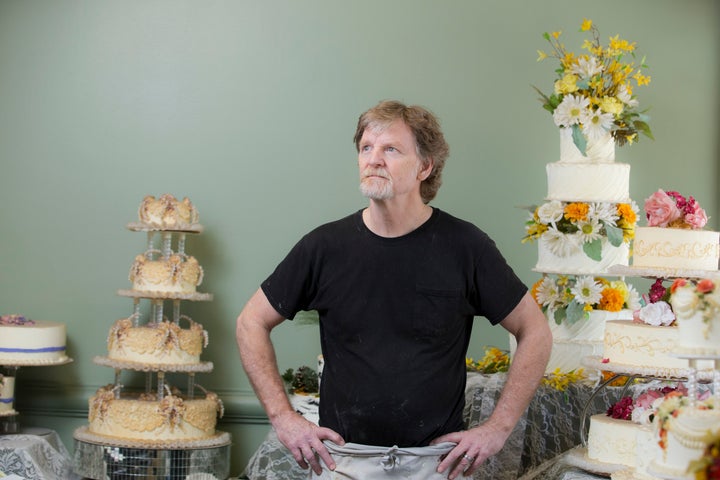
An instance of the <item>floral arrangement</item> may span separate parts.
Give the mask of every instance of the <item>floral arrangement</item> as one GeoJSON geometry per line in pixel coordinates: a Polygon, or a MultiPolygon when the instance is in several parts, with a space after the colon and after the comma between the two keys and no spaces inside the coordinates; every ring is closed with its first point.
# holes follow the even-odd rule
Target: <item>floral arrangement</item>
{"type": "Polygon", "coordinates": [[[687,390],[681,383],[676,387],[666,386],[660,389],[651,389],[642,393],[635,398],[628,396],[622,398],[607,409],[606,414],[612,418],[631,421],[635,423],[647,425],[651,424],[656,411],[661,403],[669,396],[687,395],[687,390]]]}
{"type": "Polygon", "coordinates": [[[477,361],[470,357],[466,358],[466,367],[467,371],[489,374],[501,372],[507,372],[509,367],[510,361],[508,353],[496,347],[490,347],[485,350],[483,358],[477,361]]]}
{"type": "MultiPolygon", "coordinates": [[[[666,395],[657,408],[656,415],[656,426],[660,439],[658,443],[661,448],[665,450],[667,446],[667,440],[668,422],[673,418],[678,416],[680,411],[691,404],[690,397],[686,396],[686,392],[676,391],[666,395]]],[[[711,409],[716,408],[716,404],[710,396],[711,391],[706,391],[696,397],[698,398],[693,407],[702,410],[711,409]]]]}
{"type": "Polygon", "coordinates": [[[648,293],[643,295],[640,301],[641,307],[633,312],[633,321],[636,323],[643,323],[654,326],[671,326],[675,324],[675,315],[669,303],[670,297],[670,289],[665,287],[663,284],[664,279],[657,277],[655,281],[651,286],[648,293]]]}
{"type": "Polygon", "coordinates": [[[694,283],[686,279],[678,278],[673,283],[670,289],[671,296],[670,300],[672,304],[674,311],[684,316],[691,316],[698,311],[702,312],[704,324],[709,328],[713,319],[720,317],[720,291],[717,287],[716,281],[708,278],[701,279],[694,283]]]}
{"type": "Polygon", "coordinates": [[[633,286],[621,280],[609,281],[601,277],[583,276],[578,277],[566,276],[559,276],[555,278],[545,276],[533,285],[531,292],[534,298],[543,311],[559,325],[565,320],[570,324],[589,317],[588,313],[595,310],[602,310],[615,312],[625,309],[634,310],[639,307],[639,294],[633,286]]]}
{"type": "Polygon", "coordinates": [[[708,218],[706,212],[691,195],[687,198],[675,191],[670,191],[666,192],[660,189],[646,199],[644,207],[649,227],[661,227],[691,229],[701,229],[707,224],[708,218]]]}
{"type": "Polygon", "coordinates": [[[584,19],[579,30],[590,33],[591,38],[584,41],[581,47],[586,52],[578,55],[568,51],[560,40],[561,32],[544,33],[543,37],[551,46],[551,53],[538,50],[538,61],[543,61],[549,57],[556,58],[560,64],[556,70],[557,76],[552,95],[546,95],[535,86],[544,108],[553,114],[554,124],[572,129],[574,142],[581,152],[585,153],[586,139],[597,139],[610,134],[618,146],[636,141],[639,132],[653,139],[645,112],[637,110],[639,103],[633,91],[633,82],[637,87],[649,84],[651,78],[641,73],[646,66],[644,57],[636,66],[635,42],[629,42],[616,36],[610,37],[607,46],[601,45],[598,30],[591,20],[584,19]]]}
{"type": "Polygon", "coordinates": [[[565,391],[570,384],[585,381],[587,380],[587,376],[582,368],[581,368],[567,372],[563,372],[558,368],[551,373],[545,375],[541,381],[541,384],[559,391],[565,391]]]}
{"type": "Polygon", "coordinates": [[[703,455],[700,459],[691,462],[688,470],[694,474],[695,480],[720,480],[720,432],[718,432],[713,439],[707,446],[703,455]]]}
{"type": "Polygon", "coordinates": [[[289,392],[297,394],[314,394],[318,393],[319,389],[318,374],[311,368],[307,366],[302,366],[295,370],[289,367],[281,377],[284,381],[289,384],[289,392]]]}
{"type": "Polygon", "coordinates": [[[538,207],[529,207],[530,217],[526,223],[526,236],[522,239],[522,243],[535,240],[543,237],[552,253],[560,257],[566,257],[582,250],[591,259],[600,261],[602,257],[602,240],[606,237],[611,245],[617,247],[624,242],[628,243],[634,236],[639,208],[634,202],[621,204],[589,202],[563,202],[554,199],[538,207]]]}
{"type": "Polygon", "coordinates": [[[8,315],[4,315],[0,316],[0,325],[11,326],[21,326],[26,325],[30,326],[35,324],[34,320],[27,319],[24,315],[10,314],[8,315]]]}

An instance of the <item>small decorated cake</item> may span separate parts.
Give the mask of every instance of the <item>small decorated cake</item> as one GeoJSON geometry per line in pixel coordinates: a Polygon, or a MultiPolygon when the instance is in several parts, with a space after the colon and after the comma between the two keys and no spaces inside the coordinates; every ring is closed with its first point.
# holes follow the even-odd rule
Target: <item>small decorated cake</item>
{"type": "Polygon", "coordinates": [[[720,355],[720,290],[717,286],[717,280],[704,279],[694,282],[684,279],[676,279],[671,288],[671,296],[670,301],[676,316],[678,327],[678,350],[682,353],[698,355],[720,355]]]}
{"type": "Polygon", "coordinates": [[[139,208],[138,213],[140,224],[148,228],[162,230],[193,230],[198,228],[199,216],[198,212],[190,200],[187,197],[180,201],[170,194],[164,194],[157,198],[151,195],[145,196],[139,208]]]}
{"type": "Polygon", "coordinates": [[[89,401],[89,420],[88,433],[109,437],[114,441],[122,440],[148,442],[154,445],[170,444],[195,440],[209,439],[216,435],[215,429],[218,416],[222,417],[224,407],[216,394],[207,391],[204,398],[189,398],[169,392],[161,400],[154,394],[131,395],[123,393],[117,398],[116,393],[119,387],[110,385],[99,389],[89,401]]]}
{"type": "Polygon", "coordinates": [[[129,276],[133,290],[139,291],[163,293],[170,294],[174,293],[185,294],[191,294],[196,292],[196,287],[202,283],[203,277],[203,270],[199,263],[194,257],[177,253],[155,259],[151,258],[152,254],[145,254],[137,255],[131,267],[129,276]]]}
{"type": "Polygon", "coordinates": [[[19,365],[24,363],[36,365],[59,363],[69,360],[66,354],[66,324],[56,322],[31,320],[21,315],[0,315],[0,365],[19,365]]]}
{"type": "Polygon", "coordinates": [[[642,474],[646,474],[648,466],[658,454],[657,442],[653,440],[653,433],[652,422],[656,411],[667,395],[685,394],[687,390],[682,386],[674,387],[651,388],[643,391],[634,397],[630,396],[624,397],[608,408],[607,412],[591,416],[587,445],[587,456],[592,460],[607,464],[623,465],[634,469],[642,474]]]}
{"type": "Polygon", "coordinates": [[[717,271],[720,259],[720,233],[702,229],[706,226],[708,218],[706,213],[692,196],[687,198],[675,191],[666,192],[661,189],[645,200],[645,211],[649,226],[636,228],[631,265],[636,268],[655,268],[673,271],[692,270],[717,271]]]}
{"type": "Polygon", "coordinates": [[[703,400],[699,399],[692,403],[688,396],[670,396],[662,402],[658,409],[653,422],[654,438],[660,447],[654,460],[651,465],[652,470],[659,474],[685,478],[692,463],[702,458],[707,446],[720,432],[720,405],[717,397],[710,397],[703,400]]]}
{"type": "Polygon", "coordinates": [[[208,335],[201,325],[192,321],[187,315],[179,318],[189,321],[189,328],[185,329],[178,323],[165,320],[157,323],[151,322],[144,325],[137,325],[137,315],[128,318],[117,320],[110,330],[107,343],[108,347],[108,358],[115,361],[162,365],[167,364],[190,365],[199,363],[202,351],[208,344],[208,335]]]}

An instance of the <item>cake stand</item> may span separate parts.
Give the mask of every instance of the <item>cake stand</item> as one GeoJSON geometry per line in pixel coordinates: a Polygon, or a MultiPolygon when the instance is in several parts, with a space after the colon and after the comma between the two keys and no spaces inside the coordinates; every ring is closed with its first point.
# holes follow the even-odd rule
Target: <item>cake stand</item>
{"type": "MultiPolygon", "coordinates": [[[[75,447],[74,461],[76,472],[88,479],[103,480],[155,479],[170,480],[221,480],[229,477],[231,435],[217,430],[212,437],[193,440],[161,441],[148,441],[126,439],[101,435],[90,432],[88,426],[81,426],[74,431],[75,447]]],[[[185,398],[193,399],[196,389],[205,390],[195,383],[195,373],[212,372],[213,362],[199,362],[195,364],[180,364],[122,361],[106,356],[98,356],[93,359],[95,364],[111,368],[115,371],[114,390],[117,399],[122,389],[121,373],[126,370],[145,372],[145,393],[154,395],[160,401],[170,389],[166,381],[166,374],[172,372],[187,374],[187,390],[185,398]]],[[[185,316],[180,315],[180,305],[182,301],[210,301],[214,296],[204,293],[158,292],[126,289],[117,291],[118,296],[133,298],[134,310],[131,317],[134,327],[138,327],[141,316],[140,307],[141,300],[149,300],[151,304],[151,320],[157,323],[169,320],[178,325],[185,316]],[[165,302],[171,302],[173,309],[166,320],[165,302]]],[[[157,228],[140,223],[130,223],[126,227],[134,232],[147,232],[147,248],[145,254],[149,259],[158,254],[165,258],[173,254],[172,243],[177,240],[176,254],[185,255],[185,235],[201,233],[203,228],[198,224],[175,230],[157,228]],[[155,241],[158,235],[162,238],[160,248],[155,249],[155,241]]]]}
{"type": "Polygon", "coordinates": [[[20,367],[41,366],[52,366],[63,365],[74,361],[66,355],[62,357],[50,360],[45,359],[31,360],[13,360],[7,359],[0,361],[0,390],[4,385],[4,392],[6,396],[6,401],[11,405],[9,410],[0,411],[0,435],[5,434],[14,434],[20,432],[20,425],[18,420],[19,412],[13,408],[15,387],[17,384],[18,372],[20,367]]]}

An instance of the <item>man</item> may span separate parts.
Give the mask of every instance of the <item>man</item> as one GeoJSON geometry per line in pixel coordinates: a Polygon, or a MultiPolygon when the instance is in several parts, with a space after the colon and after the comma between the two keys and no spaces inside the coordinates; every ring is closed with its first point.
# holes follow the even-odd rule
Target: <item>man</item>
{"type": "MultiPolygon", "coordinates": [[[[499,452],[533,396],[546,367],[552,341],[547,322],[530,294],[502,257],[492,240],[476,227],[429,205],[441,182],[441,175],[449,150],[436,118],[424,108],[386,100],[362,114],[354,138],[358,154],[361,193],[369,199],[368,207],[345,218],[314,229],[298,243],[247,303],[237,320],[237,340],[244,368],[279,438],[302,468],[310,467],[319,479],[324,469],[346,468],[347,455],[358,464],[379,447],[388,449],[381,465],[393,467],[397,447],[409,450],[412,458],[434,455],[430,473],[411,473],[410,478],[451,478],[474,473],[489,456],[499,452]],[[294,411],[283,388],[270,335],[273,328],[302,310],[316,310],[320,318],[321,345],[325,363],[320,395],[320,426],[313,424],[294,411]],[[516,337],[518,346],[498,406],[485,423],[465,431],[462,417],[466,376],[465,360],[474,316],[485,316],[492,324],[499,324],[516,337]]],[[[367,471],[349,478],[375,478],[367,471]]]]}

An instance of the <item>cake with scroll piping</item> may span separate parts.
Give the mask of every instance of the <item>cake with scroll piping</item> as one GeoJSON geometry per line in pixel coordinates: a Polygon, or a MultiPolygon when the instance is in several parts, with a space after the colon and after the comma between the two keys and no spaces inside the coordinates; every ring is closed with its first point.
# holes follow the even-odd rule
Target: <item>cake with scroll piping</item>
{"type": "Polygon", "coordinates": [[[669,273],[695,270],[711,272],[718,271],[720,256],[720,233],[704,229],[708,220],[708,215],[693,196],[686,197],[675,191],[666,191],[659,189],[646,199],[644,207],[648,226],[637,227],[633,243],[632,266],[636,268],[655,269],[669,273]]]}
{"type": "Polygon", "coordinates": [[[31,320],[22,315],[12,314],[0,316],[0,365],[36,364],[38,365],[59,363],[69,360],[66,354],[66,325],[59,322],[31,320]]]}

